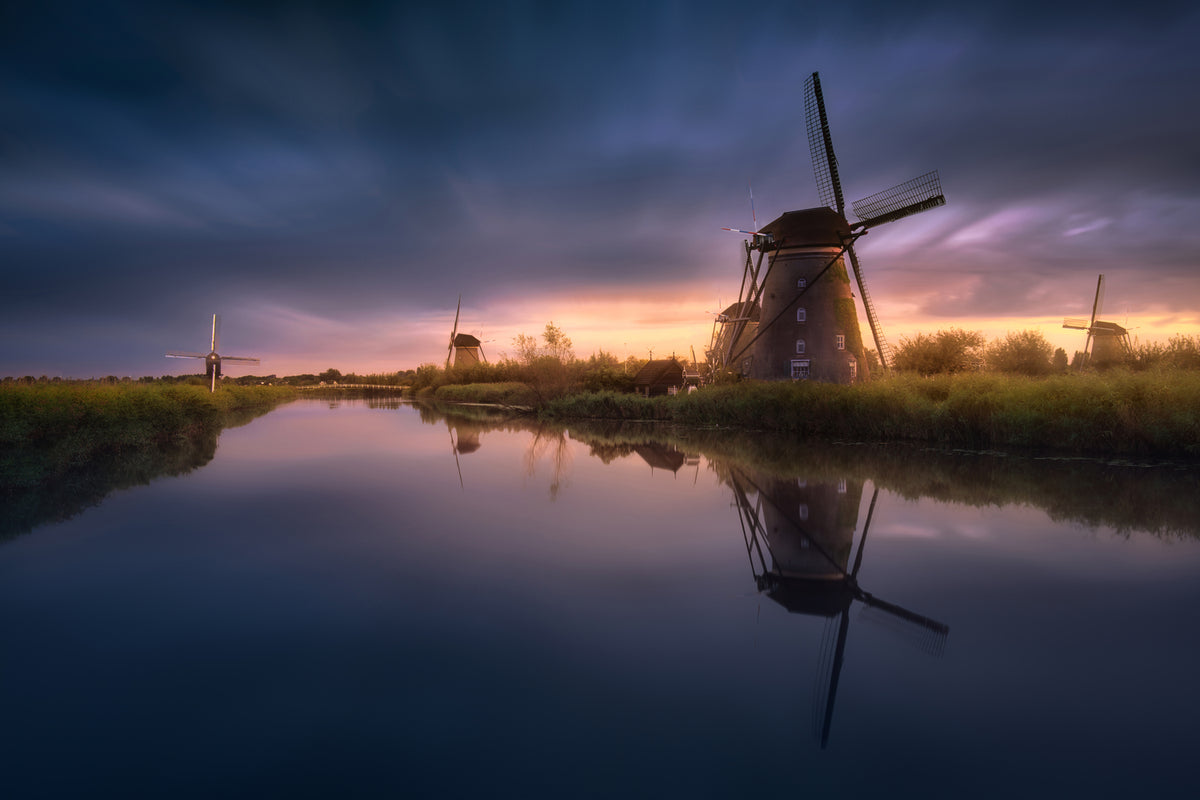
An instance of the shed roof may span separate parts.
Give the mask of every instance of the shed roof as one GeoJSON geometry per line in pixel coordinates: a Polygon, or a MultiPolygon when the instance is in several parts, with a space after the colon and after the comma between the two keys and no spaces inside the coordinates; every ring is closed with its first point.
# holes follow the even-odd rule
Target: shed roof
{"type": "Polygon", "coordinates": [[[682,382],[683,374],[683,366],[676,358],[649,360],[634,377],[634,385],[639,386],[653,386],[657,385],[666,386],[677,385],[682,382]]]}

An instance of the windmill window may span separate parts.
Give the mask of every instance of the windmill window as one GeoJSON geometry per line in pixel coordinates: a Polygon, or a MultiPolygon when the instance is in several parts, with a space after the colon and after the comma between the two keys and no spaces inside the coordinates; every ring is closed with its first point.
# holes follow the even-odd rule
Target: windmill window
{"type": "Polygon", "coordinates": [[[851,357],[848,362],[849,368],[849,375],[852,380],[857,378],[857,362],[855,358],[851,357]]]}
{"type": "Polygon", "coordinates": [[[797,309],[796,320],[798,322],[806,322],[806,309],[804,308],[797,309]]]}
{"type": "Polygon", "coordinates": [[[845,350],[845,336],[842,334],[836,334],[836,348],[839,350],[845,350]]]}
{"type": "Polygon", "coordinates": [[[806,343],[804,339],[797,339],[796,342],[796,354],[804,354],[806,351],[806,343]]]}
{"type": "Polygon", "coordinates": [[[845,479],[838,481],[837,488],[837,492],[840,494],[847,494],[847,483],[845,479]]]}
{"type": "Polygon", "coordinates": [[[809,508],[808,504],[800,503],[798,509],[798,515],[800,520],[804,521],[808,520],[809,516],[809,508]]]}
{"type": "Polygon", "coordinates": [[[797,282],[797,289],[807,289],[807,278],[799,278],[797,282]]]}
{"type": "Polygon", "coordinates": [[[810,360],[806,359],[793,359],[791,362],[791,378],[794,380],[807,380],[810,376],[810,360]]]}

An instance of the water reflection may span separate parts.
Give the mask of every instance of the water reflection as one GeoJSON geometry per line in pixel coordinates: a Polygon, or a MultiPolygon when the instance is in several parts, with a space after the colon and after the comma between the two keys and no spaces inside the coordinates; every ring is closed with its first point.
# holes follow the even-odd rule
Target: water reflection
{"type": "Polygon", "coordinates": [[[914,795],[934,784],[946,796],[1173,794],[1195,781],[1188,760],[1200,650],[1186,632],[1200,600],[1200,542],[1196,542],[1195,469],[1068,462],[837,444],[620,423],[555,425],[481,409],[369,409],[366,400],[331,411],[319,400],[293,404],[227,437],[204,470],[115,498],[82,518],[0,548],[0,705],[6,711],[6,787],[11,795],[127,794],[178,797],[290,795],[477,796],[504,785],[525,796],[696,795],[835,793],[849,797],[914,795]],[[1130,537],[1049,522],[1046,515],[1075,522],[1095,518],[1130,537]],[[909,634],[913,648],[865,622],[872,619],[909,634]]]}
{"type": "Polygon", "coordinates": [[[1094,527],[1107,526],[1124,535],[1140,531],[1168,538],[1200,538],[1200,493],[1195,491],[1200,465],[1180,462],[1139,462],[1077,458],[1020,456],[996,452],[934,450],[903,444],[864,444],[810,441],[776,434],[677,428],[639,423],[602,421],[570,423],[569,436],[586,444],[592,454],[603,459],[652,445],[679,450],[687,458],[736,464],[748,469],[817,481],[869,481],[884,490],[913,501],[924,498],[975,507],[1027,506],[1043,510],[1052,520],[1094,527]]]}
{"type": "Polygon", "coordinates": [[[779,437],[612,422],[577,422],[559,427],[511,417],[461,416],[455,409],[426,409],[422,414],[479,434],[491,427],[529,430],[533,435],[525,455],[527,475],[540,455],[551,451],[554,468],[552,499],[569,471],[569,439],[585,444],[589,456],[606,464],[633,455],[651,469],[677,475],[686,467],[707,467],[729,488],[756,589],[790,613],[826,620],[812,705],[814,735],[823,750],[829,744],[855,604],[861,607],[857,619],[886,627],[929,657],[941,657],[949,632],[948,624],[864,589],[858,581],[880,488],[907,499],[927,498],[975,507],[1030,506],[1041,509],[1054,521],[1111,528],[1125,536],[1141,530],[1163,538],[1200,537],[1200,515],[1194,490],[1195,468],[1185,464],[1137,464],[1080,459],[1043,459],[991,453],[932,451],[904,446],[867,446],[797,441],[779,437]],[[859,517],[866,483],[873,485],[859,534],[859,517]]]}
{"type": "MultiPolygon", "coordinates": [[[[219,431],[212,430],[190,438],[173,439],[144,447],[129,447],[97,453],[84,462],[65,457],[62,453],[33,444],[27,447],[11,447],[4,455],[0,468],[0,542],[19,536],[47,523],[64,521],[99,503],[112,492],[147,484],[159,478],[186,474],[210,462],[216,453],[219,431]],[[52,476],[32,483],[23,477],[27,474],[52,476]]],[[[225,413],[223,428],[239,428],[267,411],[260,409],[239,409],[225,413]]]]}
{"type": "Polygon", "coordinates": [[[833,625],[827,625],[820,658],[821,667],[814,702],[814,729],[823,749],[828,743],[848,635],[851,605],[858,600],[931,655],[941,655],[949,629],[947,625],[881,599],[863,590],[857,583],[866,541],[879,490],[874,489],[852,568],[848,568],[863,489],[862,481],[810,482],[803,478],[781,478],[718,463],[714,465],[732,490],[757,589],[791,613],[827,618],[833,625]]]}

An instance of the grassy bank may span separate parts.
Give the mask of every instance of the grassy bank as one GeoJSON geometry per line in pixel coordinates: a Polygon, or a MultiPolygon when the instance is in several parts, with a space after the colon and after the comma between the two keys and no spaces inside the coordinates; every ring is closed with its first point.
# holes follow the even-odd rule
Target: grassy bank
{"type": "Polygon", "coordinates": [[[294,390],[282,387],[254,387],[222,386],[215,394],[200,386],[151,384],[109,384],[74,382],[70,383],[6,384],[0,390],[0,486],[8,488],[38,485],[74,467],[86,465],[104,454],[152,449],[181,444],[219,430],[241,415],[266,410],[294,396],[294,390]]]}
{"type": "Polygon", "coordinates": [[[549,402],[539,411],[547,419],[658,420],[699,427],[727,427],[785,432],[805,436],[868,441],[902,441],[979,449],[1001,448],[1200,458],[1200,371],[1154,371],[1029,378],[984,374],[929,377],[895,375],[852,387],[812,382],[713,386],[687,395],[646,399],[635,395],[604,393],[572,395],[549,402]]]}

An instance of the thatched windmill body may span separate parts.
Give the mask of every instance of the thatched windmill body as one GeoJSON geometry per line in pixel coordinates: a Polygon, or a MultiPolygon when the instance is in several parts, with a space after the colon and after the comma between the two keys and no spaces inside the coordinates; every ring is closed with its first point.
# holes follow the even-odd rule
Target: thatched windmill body
{"type": "Polygon", "coordinates": [[[208,354],[198,353],[168,352],[166,357],[204,359],[206,367],[206,375],[210,380],[210,391],[215,392],[215,383],[222,373],[221,365],[223,361],[246,363],[260,363],[260,359],[255,357],[222,356],[218,353],[220,334],[220,315],[214,314],[212,320],[211,350],[208,354]]]}
{"type": "Polygon", "coordinates": [[[1084,363],[1099,367],[1119,363],[1131,354],[1132,350],[1127,329],[1117,323],[1101,321],[1097,318],[1101,314],[1104,295],[1104,275],[1100,273],[1090,319],[1080,318],[1065,318],[1063,324],[1063,328],[1087,331],[1087,337],[1084,350],[1084,363]]]}
{"type": "Polygon", "coordinates": [[[848,256],[882,367],[890,366],[890,353],[854,249],[854,242],[872,228],[946,203],[936,170],[852,204],[858,221],[852,224],[845,218],[845,205],[818,74],[814,72],[805,85],[806,122],[814,171],[823,207],[788,212],[755,231],[739,231],[752,237],[746,242],[742,287],[737,307],[758,309],[758,327],[749,343],[731,347],[723,363],[749,378],[771,381],[813,379],[844,383],[865,379],[869,373],[852,289],[844,258],[848,256]]]}

